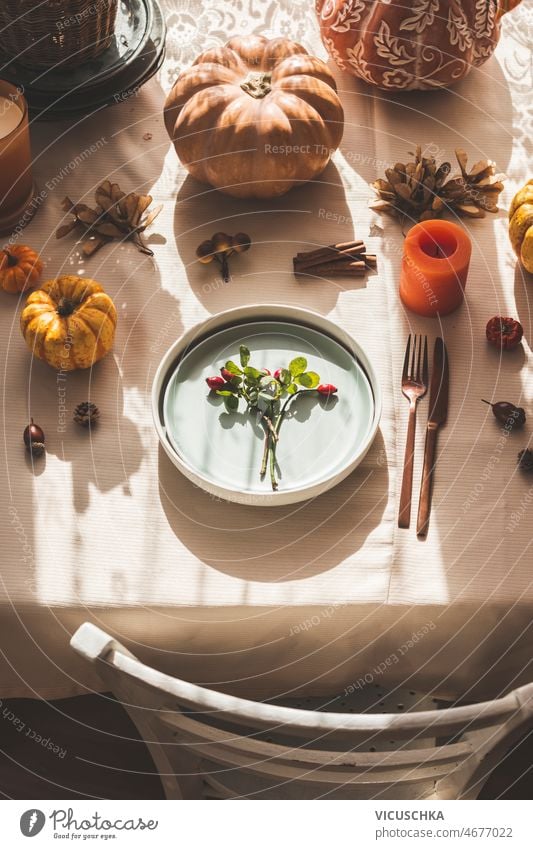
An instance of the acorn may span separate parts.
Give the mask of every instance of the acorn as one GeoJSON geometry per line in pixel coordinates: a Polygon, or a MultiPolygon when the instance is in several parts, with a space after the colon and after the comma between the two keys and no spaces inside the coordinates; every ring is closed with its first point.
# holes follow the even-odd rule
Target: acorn
{"type": "Polygon", "coordinates": [[[502,401],[494,403],[481,399],[485,403],[491,406],[493,414],[498,421],[509,429],[519,428],[523,427],[526,421],[525,409],[516,406],[510,402],[502,401]]]}
{"type": "Polygon", "coordinates": [[[27,450],[31,455],[33,457],[39,457],[43,455],[45,451],[45,435],[41,427],[35,424],[33,418],[31,418],[30,423],[24,430],[23,435],[23,440],[27,450]]]}

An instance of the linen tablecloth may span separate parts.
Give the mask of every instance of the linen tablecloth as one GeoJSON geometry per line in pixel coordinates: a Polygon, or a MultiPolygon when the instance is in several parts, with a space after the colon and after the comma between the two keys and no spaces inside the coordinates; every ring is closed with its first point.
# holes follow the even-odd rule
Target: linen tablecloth
{"type": "MultiPolygon", "coordinates": [[[[169,29],[166,61],[157,78],[111,108],[75,120],[32,124],[35,175],[42,198],[39,212],[18,239],[42,251],[47,279],[62,273],[85,274],[101,282],[114,299],[120,316],[114,352],[91,370],[61,376],[29,354],[17,325],[22,301],[2,292],[0,315],[4,369],[1,516],[0,696],[61,697],[101,686],[68,645],[77,625],[90,619],[113,633],[145,661],[173,674],[249,696],[331,692],[363,685],[406,682],[453,694],[492,695],[531,677],[533,478],[516,471],[516,453],[531,443],[533,396],[531,296],[533,283],[517,264],[507,238],[505,209],[514,191],[531,176],[532,7],[527,3],[505,19],[502,39],[494,56],[452,90],[388,95],[335,70],[347,118],[343,142],[321,178],[272,202],[237,201],[196,183],[180,165],[162,124],[163,101],[177,73],[203,50],[239,32],[290,36],[326,60],[309,0],[218,0],[163,3],[169,29]],[[165,350],[187,328],[227,307],[268,302],[302,305],[329,316],[357,338],[376,365],[385,397],[380,432],[362,465],[342,484],[311,503],[276,509],[237,506],[213,499],[180,476],[159,447],[152,422],[149,395],[154,372],[165,350]],[[439,159],[453,161],[455,147],[466,148],[471,162],[492,157],[508,176],[500,214],[464,224],[473,240],[473,253],[464,307],[441,322],[406,314],[397,295],[403,236],[397,223],[368,210],[369,184],[419,143],[439,159]],[[445,336],[452,370],[449,421],[441,435],[430,530],[426,542],[395,526],[408,412],[399,381],[408,331],[445,336]],[[165,206],[149,237],[154,259],[116,242],[86,260],[72,237],[55,240],[63,196],[90,202],[95,186],[107,176],[126,190],[148,191],[165,206]],[[355,233],[378,255],[378,272],[365,279],[302,282],[293,276],[291,258],[296,251],[351,238],[355,233]],[[211,269],[194,262],[196,245],[217,229],[249,232],[255,244],[232,268],[233,279],[225,286],[211,269]],[[487,318],[499,314],[520,318],[526,335],[520,350],[502,357],[484,341],[487,318]],[[481,397],[521,404],[530,418],[523,433],[504,436],[481,397]],[[46,430],[47,458],[32,465],[24,451],[21,434],[30,414],[46,430]],[[71,422],[74,406],[89,397],[101,408],[101,424],[89,435],[71,422]]],[[[416,509],[428,399],[420,405],[414,492],[416,509]]]]}

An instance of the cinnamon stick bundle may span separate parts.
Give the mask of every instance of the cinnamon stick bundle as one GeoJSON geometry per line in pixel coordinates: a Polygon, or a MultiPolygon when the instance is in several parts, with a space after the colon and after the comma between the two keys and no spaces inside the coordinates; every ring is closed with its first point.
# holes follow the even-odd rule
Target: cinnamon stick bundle
{"type": "Polygon", "coordinates": [[[293,259],[293,267],[296,274],[309,271],[313,269],[317,274],[359,276],[364,275],[369,268],[376,268],[377,264],[376,255],[367,254],[365,244],[361,241],[351,241],[331,245],[308,252],[299,252],[293,259]]]}

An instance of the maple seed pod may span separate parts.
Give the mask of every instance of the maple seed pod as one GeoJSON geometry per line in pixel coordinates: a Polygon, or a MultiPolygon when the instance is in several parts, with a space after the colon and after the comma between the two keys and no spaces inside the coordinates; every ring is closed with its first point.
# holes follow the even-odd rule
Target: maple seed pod
{"type": "Polygon", "coordinates": [[[324,396],[329,396],[337,392],[337,387],[332,384],[320,384],[317,388],[318,393],[324,396]]]}
{"type": "Polygon", "coordinates": [[[206,264],[212,262],[214,258],[215,249],[212,240],[205,240],[200,244],[196,250],[196,255],[198,259],[201,263],[206,264]]]}
{"type": "Polygon", "coordinates": [[[219,376],[214,376],[206,378],[206,382],[208,386],[211,390],[216,390],[223,389],[226,383],[223,377],[219,376]]]}

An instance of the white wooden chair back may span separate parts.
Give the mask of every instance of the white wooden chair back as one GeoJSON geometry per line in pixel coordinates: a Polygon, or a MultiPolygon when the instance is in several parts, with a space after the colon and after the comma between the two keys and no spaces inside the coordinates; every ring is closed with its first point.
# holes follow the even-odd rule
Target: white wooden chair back
{"type": "Polygon", "coordinates": [[[309,711],[242,699],[179,680],[144,665],[110,635],[88,622],[75,632],[70,646],[95,665],[102,680],[128,711],[150,751],[158,769],[167,798],[273,798],[428,799],[475,798],[498,761],[512,743],[533,726],[533,683],[519,688],[500,699],[467,706],[399,714],[351,714],[309,711]],[[404,745],[387,752],[387,742],[392,737],[404,745]]]}

